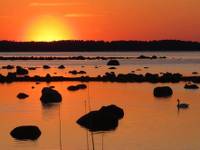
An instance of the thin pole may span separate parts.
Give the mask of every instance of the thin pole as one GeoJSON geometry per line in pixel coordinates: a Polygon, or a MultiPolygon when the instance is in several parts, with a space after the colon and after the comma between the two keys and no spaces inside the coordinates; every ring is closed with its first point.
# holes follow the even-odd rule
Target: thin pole
{"type": "Polygon", "coordinates": [[[104,149],[104,133],[102,133],[102,150],[104,149]]]}
{"type": "Polygon", "coordinates": [[[60,103],[59,106],[59,133],[60,137],[58,138],[60,138],[59,142],[60,146],[60,150],[62,150],[62,137],[61,124],[61,112],[60,103]]]}
{"type": "MultiPolygon", "coordinates": [[[[87,150],[89,150],[89,144],[88,135],[88,131],[86,129],[86,140],[87,150]]],[[[85,99],[84,103],[85,101],[85,115],[87,112],[87,101],[85,99]]]]}
{"type": "Polygon", "coordinates": [[[93,150],[95,150],[94,140],[94,136],[92,131],[91,133],[92,142],[92,146],[93,150]]]}
{"type": "Polygon", "coordinates": [[[90,96],[89,83],[88,81],[88,103],[89,113],[91,111],[91,107],[90,96]]]}
{"type": "MultiPolygon", "coordinates": [[[[89,87],[90,89],[89,83],[88,81],[88,101],[89,113],[91,111],[91,107],[90,96],[90,92],[89,87]]],[[[95,150],[94,140],[94,136],[92,131],[91,133],[92,145],[92,149],[95,150]]]]}

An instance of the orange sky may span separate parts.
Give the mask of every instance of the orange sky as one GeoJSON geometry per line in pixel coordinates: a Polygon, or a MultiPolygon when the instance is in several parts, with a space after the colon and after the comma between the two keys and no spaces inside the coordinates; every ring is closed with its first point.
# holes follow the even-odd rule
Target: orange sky
{"type": "Polygon", "coordinates": [[[85,40],[89,39],[96,40],[147,40],[170,39],[191,40],[200,41],[200,0],[18,0],[0,0],[0,23],[1,27],[0,32],[0,40],[15,40],[19,41],[40,40],[53,40],[53,36],[56,35],[54,40],[65,39],[81,39],[85,40]]]}

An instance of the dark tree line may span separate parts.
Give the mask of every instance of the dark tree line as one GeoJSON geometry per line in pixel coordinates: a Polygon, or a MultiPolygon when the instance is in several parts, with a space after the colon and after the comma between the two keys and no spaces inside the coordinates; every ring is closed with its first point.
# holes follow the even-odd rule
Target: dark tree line
{"type": "Polygon", "coordinates": [[[46,52],[61,51],[65,52],[70,51],[101,51],[154,51],[189,51],[187,50],[196,51],[200,51],[200,43],[198,42],[187,41],[173,40],[148,41],[110,41],[112,42],[104,41],[81,41],[76,40],[72,41],[65,41],[43,42],[24,42],[4,41],[0,41],[0,52],[18,52],[23,51],[27,52],[40,51],[46,52]]]}

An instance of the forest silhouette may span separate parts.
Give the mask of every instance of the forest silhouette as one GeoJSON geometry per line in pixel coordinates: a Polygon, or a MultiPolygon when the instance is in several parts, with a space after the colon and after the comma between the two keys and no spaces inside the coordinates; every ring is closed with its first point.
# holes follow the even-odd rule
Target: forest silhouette
{"type": "Polygon", "coordinates": [[[0,52],[36,52],[55,52],[59,51],[64,52],[77,51],[84,51],[93,52],[100,51],[104,52],[111,51],[189,51],[200,51],[200,42],[187,41],[175,40],[170,40],[148,41],[96,41],[90,40],[92,41],[74,40],[66,40],[68,41],[64,41],[42,42],[26,42],[4,41],[0,41],[0,52]]]}

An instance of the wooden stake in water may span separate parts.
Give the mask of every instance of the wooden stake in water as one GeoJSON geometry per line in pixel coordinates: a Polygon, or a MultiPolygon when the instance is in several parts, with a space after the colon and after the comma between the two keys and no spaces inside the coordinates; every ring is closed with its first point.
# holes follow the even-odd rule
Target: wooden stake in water
{"type": "MultiPolygon", "coordinates": [[[[86,130],[86,140],[87,150],[89,150],[89,145],[88,134],[88,130],[86,130]]],[[[85,101],[85,115],[87,112],[87,101],[85,99],[84,103],[85,101]]]]}
{"type": "Polygon", "coordinates": [[[62,123],[61,120],[61,114],[60,103],[59,106],[59,132],[60,138],[59,136],[60,142],[59,141],[60,146],[60,150],[62,150],[62,136],[61,123],[62,123]]]}
{"type": "MultiPolygon", "coordinates": [[[[88,83],[88,108],[90,113],[91,109],[91,105],[90,96],[89,85],[89,81],[88,83]]],[[[94,136],[92,131],[91,133],[92,145],[92,149],[95,150],[94,141],[94,136]]]]}

